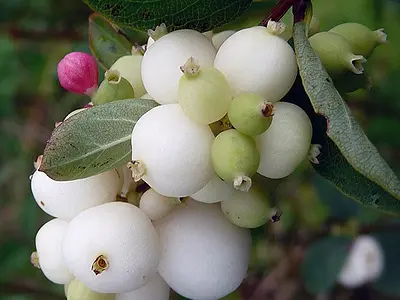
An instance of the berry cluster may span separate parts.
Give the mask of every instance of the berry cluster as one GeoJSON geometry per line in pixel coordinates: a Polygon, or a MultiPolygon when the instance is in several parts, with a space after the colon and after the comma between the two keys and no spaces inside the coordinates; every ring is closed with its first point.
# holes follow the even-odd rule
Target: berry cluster
{"type": "MultiPolygon", "coordinates": [[[[31,178],[32,193],[39,206],[47,213],[55,218],[40,229],[36,237],[36,251],[32,256],[32,262],[41,269],[47,278],[56,284],[65,284],[68,299],[104,299],[169,300],[170,288],[178,293],[193,300],[219,299],[236,290],[246,276],[251,248],[250,229],[264,225],[271,217],[268,196],[257,181],[257,175],[277,179],[289,176],[307,156],[311,145],[312,127],[307,114],[298,106],[280,101],[291,88],[297,76],[296,54],[281,35],[285,28],[284,24],[270,21],[266,27],[258,26],[237,31],[227,31],[211,35],[187,29],[167,33],[164,25],[150,31],[148,44],[133,51],[132,55],[122,57],[106,72],[104,81],[97,87],[97,69],[95,61],[89,54],[71,53],[60,62],[58,72],[61,85],[70,91],[89,95],[92,101],[89,106],[69,114],[67,118],[91,107],[118,100],[137,101],[151,99],[160,104],[143,115],[136,124],[132,133],[132,161],[127,165],[87,178],[71,181],[55,181],[37,169],[31,178]]],[[[319,36],[310,39],[317,52],[319,36]]],[[[349,57],[354,70],[359,69],[354,61],[357,57],[349,57]]],[[[318,162],[315,152],[311,160],[318,162]]],[[[39,158],[36,167],[40,166],[39,158]]]]}

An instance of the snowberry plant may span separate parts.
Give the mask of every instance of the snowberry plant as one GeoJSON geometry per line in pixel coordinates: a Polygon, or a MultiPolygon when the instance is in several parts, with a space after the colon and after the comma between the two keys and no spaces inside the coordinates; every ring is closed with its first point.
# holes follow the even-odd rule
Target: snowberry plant
{"type": "MultiPolygon", "coordinates": [[[[260,5],[251,1],[200,0],[183,9],[183,1],[163,1],[159,6],[144,1],[84,0],[97,13],[90,18],[106,35],[99,38],[92,32],[90,44],[94,56],[87,53],[69,53],[58,64],[58,76],[61,86],[69,91],[87,95],[90,105],[71,114],[55,128],[31,177],[32,193],[39,207],[55,218],[41,228],[36,237],[36,248],[30,260],[55,284],[65,284],[67,299],[113,299],[168,300],[172,291],[191,300],[218,300],[237,290],[247,276],[252,258],[252,230],[285,219],[271,186],[309,163],[315,171],[333,183],[341,191],[367,206],[393,213],[400,213],[400,182],[362,131],[334,85],[332,78],[352,72],[354,76],[362,76],[364,64],[375,48],[387,40],[383,30],[372,31],[360,24],[347,23],[308,38],[312,13],[310,0],[282,0],[257,25],[225,30],[223,26],[260,5]],[[278,20],[293,6],[294,20],[290,43],[285,38],[286,25],[278,20]],[[141,45],[120,33],[132,29],[149,34],[147,45],[141,45]],[[104,69],[105,79],[99,84],[96,59],[104,69]]],[[[312,293],[323,293],[337,283],[351,289],[379,279],[385,270],[385,254],[377,237],[353,234],[354,239],[334,237],[311,246],[301,264],[306,289],[312,293]],[[333,266],[327,262],[330,250],[337,253],[341,261],[333,266]],[[321,268],[317,271],[330,276],[314,276],[314,264],[321,268]]]]}

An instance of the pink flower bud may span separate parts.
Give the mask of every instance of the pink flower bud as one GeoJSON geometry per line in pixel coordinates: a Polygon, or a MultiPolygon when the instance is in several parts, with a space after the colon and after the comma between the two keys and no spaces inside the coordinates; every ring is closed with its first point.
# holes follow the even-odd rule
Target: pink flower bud
{"type": "Polygon", "coordinates": [[[86,53],[80,52],[73,52],[66,55],[59,63],[57,68],[58,78],[60,83],[62,87],[71,92],[79,94],[85,94],[90,96],[97,88],[98,84],[98,70],[97,65],[95,59],[92,55],[86,53]]]}

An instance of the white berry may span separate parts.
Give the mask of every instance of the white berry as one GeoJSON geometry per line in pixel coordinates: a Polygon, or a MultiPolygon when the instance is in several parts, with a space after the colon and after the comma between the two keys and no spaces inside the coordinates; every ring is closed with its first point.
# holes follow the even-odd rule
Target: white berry
{"type": "Polygon", "coordinates": [[[260,164],[257,172],[266,177],[276,179],[285,177],[291,174],[307,155],[311,144],[312,130],[311,123],[306,113],[299,107],[291,103],[279,102],[274,104],[275,108],[274,115],[269,129],[255,138],[260,155],[260,164]]]}
{"type": "Polygon", "coordinates": [[[56,181],[47,176],[46,174],[40,171],[35,171],[31,179],[31,189],[34,197],[38,205],[47,213],[52,216],[68,220],[70,220],[82,211],[91,207],[116,200],[116,196],[119,194],[121,187],[121,180],[120,176],[116,170],[110,170],[94,176],[82,179],[70,181],[56,181]]]}
{"type": "Polygon", "coordinates": [[[115,300],[169,300],[170,296],[170,289],[162,277],[157,273],[146,285],[129,293],[121,294],[117,294],[115,300]]]}
{"type": "Polygon", "coordinates": [[[141,178],[160,194],[171,197],[181,197],[190,195],[198,191],[206,185],[213,175],[213,169],[211,161],[211,147],[214,137],[208,126],[199,124],[189,119],[178,104],[169,104],[153,108],[140,118],[133,129],[132,138],[132,160],[134,164],[132,169],[136,180],[141,178]]]}
{"type": "Polygon", "coordinates": [[[236,190],[228,181],[228,183],[219,178],[215,173],[211,179],[204,188],[192,195],[191,194],[191,198],[197,201],[205,203],[216,203],[222,201],[226,201],[230,199],[232,195],[236,190]]]}
{"type": "Polygon", "coordinates": [[[383,271],[384,263],[383,251],[376,239],[370,236],[359,236],[354,241],[346,261],[338,277],[338,282],[348,288],[355,288],[363,285],[378,278],[383,271]]]}
{"type": "Polygon", "coordinates": [[[237,31],[231,30],[227,30],[218,33],[212,36],[212,42],[215,48],[218,50],[225,41],[237,31]]]}
{"type": "Polygon", "coordinates": [[[223,214],[218,204],[206,204],[195,201],[189,200],[186,207],[180,206],[160,221],[155,222],[161,241],[162,252],[159,268],[159,273],[171,288],[181,295],[194,300],[219,299],[236,290],[246,275],[251,247],[251,239],[249,230],[235,226],[228,221],[223,214]]]}
{"type": "Polygon", "coordinates": [[[53,219],[42,226],[37,233],[35,241],[39,266],[45,276],[51,281],[57,284],[67,284],[73,279],[73,275],[69,270],[64,262],[62,254],[62,242],[68,228],[68,222],[60,219],[53,219]]]}
{"type": "Polygon", "coordinates": [[[162,104],[178,102],[178,86],[179,80],[182,75],[180,67],[189,57],[194,57],[198,60],[200,65],[205,67],[212,66],[215,57],[216,51],[210,40],[199,32],[187,29],[183,29],[172,32],[163,36],[148,48],[143,58],[141,71],[143,83],[146,90],[158,103],[162,104]]]}
{"type": "Polygon", "coordinates": [[[294,52],[287,42],[280,37],[274,34],[272,29],[259,26],[238,31],[227,39],[219,49],[215,59],[214,66],[221,71],[229,82],[235,96],[245,92],[258,94],[272,102],[278,101],[289,91],[295,80],[297,73],[297,65],[294,52]]]}
{"type": "Polygon", "coordinates": [[[63,256],[67,265],[76,278],[89,287],[93,291],[101,293],[126,293],[145,285],[157,271],[160,255],[159,238],[149,218],[137,207],[128,203],[114,202],[108,203],[85,210],[71,221],[66,235],[63,242],[63,256]]]}

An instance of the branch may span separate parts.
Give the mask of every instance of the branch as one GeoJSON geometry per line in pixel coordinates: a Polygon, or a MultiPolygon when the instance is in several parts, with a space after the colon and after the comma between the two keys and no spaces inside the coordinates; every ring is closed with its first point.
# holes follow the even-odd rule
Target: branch
{"type": "Polygon", "coordinates": [[[269,20],[278,21],[284,16],[289,9],[301,0],[280,0],[276,6],[271,10],[270,14],[261,21],[259,25],[261,26],[265,26],[267,25],[269,20]]]}

